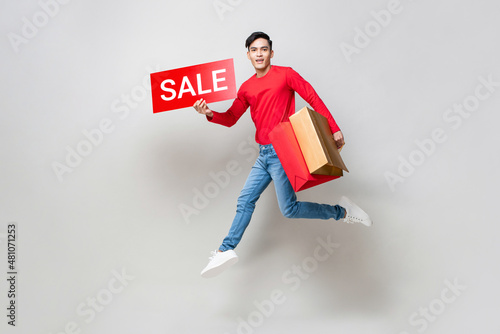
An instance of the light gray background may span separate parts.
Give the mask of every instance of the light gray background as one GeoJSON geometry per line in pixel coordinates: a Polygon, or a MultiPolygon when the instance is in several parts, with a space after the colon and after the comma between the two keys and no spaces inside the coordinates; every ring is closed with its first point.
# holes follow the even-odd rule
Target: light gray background
{"type": "MultiPolygon", "coordinates": [[[[280,290],[287,299],[250,331],[257,333],[498,333],[499,290],[497,201],[498,195],[500,86],[456,130],[442,118],[447,109],[473,95],[481,77],[500,81],[500,47],[498,40],[500,5],[494,0],[401,0],[401,10],[349,63],[340,50],[341,43],[353,44],[356,26],[362,29],[374,19],[369,12],[385,9],[390,1],[232,1],[232,9],[218,16],[213,1],[70,1],[15,53],[7,34],[21,34],[24,16],[30,21],[42,9],[37,1],[2,1],[0,5],[1,39],[0,239],[2,271],[6,274],[6,231],[8,222],[18,223],[18,327],[6,326],[7,284],[3,278],[0,285],[1,333],[62,333],[69,322],[77,325],[79,333],[243,333],[240,320],[256,314],[255,302],[269,299],[273,290],[280,290]],[[237,250],[241,262],[217,278],[208,281],[198,276],[212,250],[218,247],[233,219],[236,201],[253,161],[237,147],[253,148],[254,127],[247,112],[233,129],[210,124],[190,108],[153,115],[149,93],[125,114],[111,108],[124,95],[139,94],[142,82],[152,72],[234,57],[237,85],[255,73],[245,54],[244,40],[254,30],[268,31],[275,44],[274,64],[293,67],[316,88],[347,137],[343,157],[351,172],[341,179],[300,193],[298,199],[334,203],[345,194],[363,206],[376,223],[370,228],[331,221],[288,220],[280,215],[272,184],[262,196],[250,226],[237,250]],[[428,139],[435,128],[442,128],[447,138],[416,170],[392,191],[383,174],[397,171],[400,157],[407,159],[418,148],[414,141],[428,139]],[[96,129],[104,118],[112,121],[113,131],[60,182],[52,168],[54,162],[64,163],[68,147],[75,149],[85,138],[82,131],[96,129]],[[184,219],[178,206],[192,205],[196,189],[201,190],[213,181],[209,173],[223,171],[229,161],[236,161],[241,170],[198,213],[184,219]],[[292,266],[309,261],[320,239],[329,237],[340,246],[295,290],[281,278],[292,266]],[[77,306],[96,296],[104,297],[115,270],[134,277],[91,321],[77,312],[77,306]],[[410,323],[410,315],[430,306],[446,305],[426,328],[410,323]],[[452,303],[438,302],[448,280],[466,287],[452,303]]],[[[211,105],[224,112],[231,101],[211,105]]],[[[299,98],[297,109],[305,104],[299,98]]]]}

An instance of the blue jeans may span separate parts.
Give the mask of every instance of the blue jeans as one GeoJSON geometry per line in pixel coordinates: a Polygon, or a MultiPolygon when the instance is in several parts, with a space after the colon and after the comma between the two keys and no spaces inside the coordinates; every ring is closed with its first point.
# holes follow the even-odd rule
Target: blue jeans
{"type": "Polygon", "coordinates": [[[283,215],[288,218],[333,219],[338,220],[344,217],[345,213],[345,209],[338,205],[333,206],[331,205],[306,202],[299,202],[272,145],[260,145],[260,153],[254,165],[238,198],[236,214],[229,232],[219,249],[223,251],[236,248],[242,237],[250,221],[255,208],[256,203],[262,193],[273,179],[274,183],[279,207],[283,215]]]}

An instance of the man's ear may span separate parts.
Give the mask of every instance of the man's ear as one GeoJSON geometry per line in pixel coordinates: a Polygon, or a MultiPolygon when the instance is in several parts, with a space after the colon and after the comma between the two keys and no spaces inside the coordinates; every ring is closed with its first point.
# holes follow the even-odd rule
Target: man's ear
{"type": "Polygon", "coordinates": [[[250,53],[251,52],[247,51],[247,57],[250,61],[251,57],[250,59],[250,53]]]}
{"type": "Polygon", "coordinates": [[[271,56],[269,57],[273,58],[274,54],[274,50],[271,50],[271,56]]]}

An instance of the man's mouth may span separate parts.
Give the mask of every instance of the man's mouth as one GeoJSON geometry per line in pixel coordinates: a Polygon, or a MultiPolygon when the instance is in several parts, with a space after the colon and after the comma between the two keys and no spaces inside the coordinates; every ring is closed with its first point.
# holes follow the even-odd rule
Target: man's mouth
{"type": "Polygon", "coordinates": [[[264,62],[264,59],[256,59],[256,63],[261,64],[264,62]]]}

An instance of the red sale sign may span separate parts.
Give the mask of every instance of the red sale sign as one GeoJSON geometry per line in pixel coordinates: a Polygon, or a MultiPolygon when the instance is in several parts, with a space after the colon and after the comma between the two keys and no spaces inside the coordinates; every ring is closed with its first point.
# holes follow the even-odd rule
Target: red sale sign
{"type": "Polygon", "coordinates": [[[236,89],[233,59],[228,59],[219,61],[176,69],[153,73],[151,73],[153,112],[155,113],[183,108],[192,106],[198,100],[202,98],[208,103],[232,99],[236,97],[236,89]]]}

